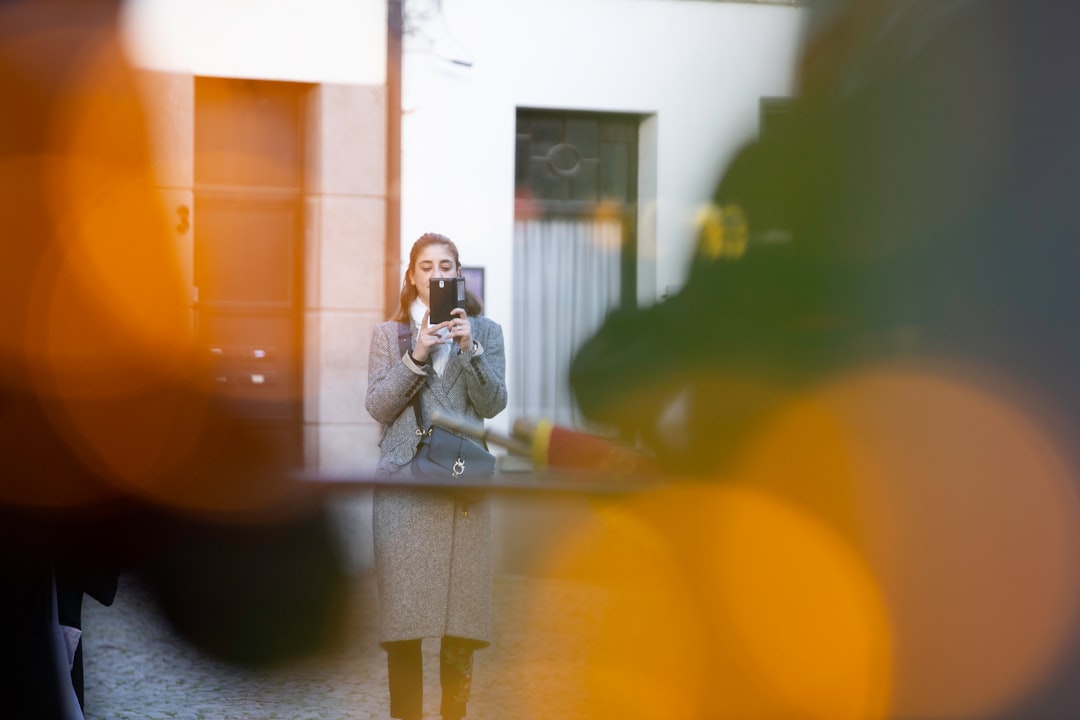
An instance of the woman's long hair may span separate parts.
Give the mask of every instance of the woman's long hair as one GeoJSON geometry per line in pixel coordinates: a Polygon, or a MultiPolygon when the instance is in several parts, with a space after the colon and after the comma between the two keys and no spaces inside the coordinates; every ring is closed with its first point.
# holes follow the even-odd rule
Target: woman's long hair
{"type": "MultiPolygon", "coordinates": [[[[411,306],[418,296],[417,290],[411,282],[418,256],[426,248],[432,245],[441,244],[449,248],[455,261],[455,270],[460,274],[461,266],[457,247],[449,238],[442,234],[429,232],[424,234],[414,242],[410,252],[408,269],[404,277],[399,299],[399,306],[393,320],[407,323],[411,321],[411,306]]],[[[469,316],[476,316],[482,314],[483,310],[482,302],[466,285],[466,311],[469,316]]]]}

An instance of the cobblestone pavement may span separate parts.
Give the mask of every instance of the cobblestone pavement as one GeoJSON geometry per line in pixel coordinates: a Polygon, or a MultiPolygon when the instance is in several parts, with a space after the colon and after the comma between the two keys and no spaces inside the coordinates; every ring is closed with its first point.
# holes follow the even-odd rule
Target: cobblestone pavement
{"type": "MultiPolygon", "coordinates": [[[[358,583],[353,622],[343,651],[271,671],[258,671],[227,665],[199,654],[178,639],[134,579],[123,576],[115,603],[105,608],[88,597],[83,610],[86,720],[361,720],[389,718],[385,655],[374,639],[376,605],[371,583],[358,583]]],[[[475,655],[473,693],[468,709],[469,720],[584,720],[584,666],[591,630],[605,599],[600,589],[577,581],[499,575],[495,584],[495,635],[493,645],[475,655]]],[[[425,718],[438,718],[438,641],[425,641],[425,718]]]]}

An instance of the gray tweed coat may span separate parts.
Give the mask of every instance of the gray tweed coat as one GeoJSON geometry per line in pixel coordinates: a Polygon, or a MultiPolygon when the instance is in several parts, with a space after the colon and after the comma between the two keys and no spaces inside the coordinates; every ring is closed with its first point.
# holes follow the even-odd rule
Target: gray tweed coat
{"type": "MultiPolygon", "coordinates": [[[[493,562],[491,515],[488,500],[471,501],[467,506],[440,490],[382,487],[375,490],[373,507],[374,557],[380,603],[380,642],[449,635],[473,640],[482,646],[491,642],[493,562]]],[[[404,360],[398,344],[398,322],[388,321],[374,327],[369,355],[366,409],[382,426],[378,476],[391,479],[413,456],[417,443],[415,415],[408,402],[419,392],[424,426],[432,409],[439,408],[478,424],[505,409],[507,398],[502,328],[489,318],[471,317],[473,339],[483,348],[481,353],[468,358],[454,347],[441,378],[427,365],[427,375],[417,375],[404,360]]],[[[418,330],[412,326],[412,343],[418,330]]]]}

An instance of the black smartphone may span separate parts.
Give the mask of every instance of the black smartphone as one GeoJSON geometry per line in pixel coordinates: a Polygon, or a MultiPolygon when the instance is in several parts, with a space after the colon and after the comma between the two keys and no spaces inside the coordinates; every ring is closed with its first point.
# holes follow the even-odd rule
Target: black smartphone
{"type": "Polygon", "coordinates": [[[454,319],[450,312],[455,308],[465,308],[465,278],[449,278],[430,278],[429,283],[429,293],[430,307],[429,326],[454,319]]]}

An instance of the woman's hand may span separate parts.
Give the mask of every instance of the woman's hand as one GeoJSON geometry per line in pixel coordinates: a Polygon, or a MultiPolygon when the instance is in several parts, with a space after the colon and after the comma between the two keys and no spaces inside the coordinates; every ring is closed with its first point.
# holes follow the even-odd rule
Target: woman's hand
{"type": "Polygon", "coordinates": [[[471,324],[469,320],[465,309],[461,308],[455,308],[450,312],[454,317],[449,323],[451,340],[457,342],[461,352],[471,352],[473,345],[473,340],[471,332],[471,324]]]}
{"type": "Polygon", "coordinates": [[[418,362],[423,363],[427,360],[433,347],[443,343],[444,339],[439,336],[439,331],[451,323],[441,323],[433,326],[429,326],[429,322],[430,310],[424,312],[415,346],[412,351],[412,357],[418,362]]]}

